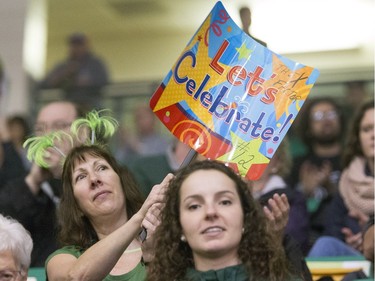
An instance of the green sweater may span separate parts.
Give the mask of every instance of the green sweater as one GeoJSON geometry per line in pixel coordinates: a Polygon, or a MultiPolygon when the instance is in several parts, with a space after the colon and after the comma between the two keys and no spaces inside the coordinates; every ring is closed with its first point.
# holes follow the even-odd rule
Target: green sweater
{"type": "MultiPolygon", "coordinates": [[[[141,281],[146,280],[146,269],[144,264],[140,262],[137,265],[134,269],[129,272],[125,274],[119,275],[108,275],[102,280],[105,281],[141,281]]],[[[62,248],[57,250],[50,255],[47,259],[45,265],[47,266],[48,263],[51,258],[59,254],[68,254],[72,255],[77,258],[79,258],[83,252],[77,247],[73,246],[66,246],[62,248]]]]}
{"type": "MultiPolygon", "coordinates": [[[[250,278],[243,265],[236,265],[217,270],[211,270],[203,272],[190,268],[187,271],[185,280],[192,281],[249,281],[249,277],[250,278]]],[[[303,281],[303,279],[294,277],[288,281],[303,281]]],[[[257,279],[257,281],[262,281],[258,279],[257,279]]],[[[262,280],[265,281],[267,280],[262,280]]]]}

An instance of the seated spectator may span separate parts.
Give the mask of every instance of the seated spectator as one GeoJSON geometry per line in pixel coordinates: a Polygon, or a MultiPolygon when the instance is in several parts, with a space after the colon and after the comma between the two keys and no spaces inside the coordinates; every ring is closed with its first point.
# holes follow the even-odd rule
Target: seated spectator
{"type": "Polygon", "coordinates": [[[14,115],[16,116],[11,116],[6,119],[5,129],[2,135],[1,143],[3,155],[2,162],[0,164],[0,188],[5,185],[8,181],[25,176],[30,169],[31,165],[30,161],[26,157],[26,151],[23,147],[23,144],[30,132],[29,126],[26,119],[22,116],[14,115]]]}
{"type": "MultiPolygon", "coordinates": [[[[150,264],[148,280],[169,280],[172,275],[175,280],[273,280],[291,280],[293,275],[288,269],[289,267],[280,241],[267,226],[267,222],[262,210],[253,198],[245,182],[228,167],[217,162],[204,160],[193,163],[182,169],[171,182],[166,193],[166,202],[161,214],[161,221],[155,233],[155,258],[150,264]]],[[[296,278],[292,280],[303,280],[296,278]]]]}
{"type": "MultiPolygon", "coordinates": [[[[374,269],[374,217],[372,216],[364,228],[362,232],[362,240],[363,238],[362,247],[362,254],[352,249],[349,245],[338,239],[334,237],[330,237],[326,236],[318,239],[311,252],[311,256],[314,257],[315,253],[312,252],[322,247],[328,247],[328,250],[324,251],[329,254],[331,253],[342,254],[342,256],[364,256],[367,260],[371,262],[371,268],[374,269]]],[[[367,280],[374,277],[370,270],[369,276],[362,270],[358,270],[353,272],[346,274],[341,281],[348,281],[367,280]]],[[[317,281],[335,281],[330,276],[325,276],[317,281]]]]}
{"type": "Polygon", "coordinates": [[[371,216],[363,231],[363,254],[367,260],[371,261],[374,266],[374,240],[374,216],[371,216]]]}
{"type": "Polygon", "coordinates": [[[133,161],[127,165],[134,175],[137,182],[143,195],[146,196],[148,195],[154,185],[161,182],[165,175],[176,172],[180,167],[189,151],[191,150],[189,146],[178,140],[174,139],[168,147],[165,153],[156,155],[141,157],[133,161]]]}
{"type": "Polygon", "coordinates": [[[302,192],[306,200],[309,217],[309,248],[313,245],[316,239],[324,234],[325,220],[327,216],[327,209],[332,199],[338,188],[338,183],[341,171],[340,160],[342,149],[341,143],[344,132],[344,119],[340,108],[333,99],[325,97],[320,97],[306,101],[298,117],[299,133],[302,140],[307,149],[307,154],[294,159],[292,168],[288,182],[292,188],[296,189],[302,192]]]}
{"type": "Polygon", "coordinates": [[[123,128],[120,141],[122,142],[119,151],[116,152],[116,157],[121,163],[128,164],[140,157],[156,155],[164,153],[168,146],[167,138],[160,134],[157,129],[156,117],[150,107],[146,104],[138,104],[134,110],[133,115],[135,134],[132,134],[123,128]]]}
{"type": "Polygon", "coordinates": [[[327,217],[325,235],[329,236],[320,238],[311,250],[309,256],[328,256],[351,255],[359,255],[363,250],[363,238],[361,230],[363,225],[374,215],[374,156],[375,150],[374,143],[375,139],[374,128],[374,101],[372,100],[363,104],[353,119],[352,127],[349,132],[346,145],[343,156],[343,165],[344,169],[339,184],[339,191],[331,203],[327,217]],[[341,240],[341,243],[337,242],[335,248],[328,246],[329,243],[335,240],[334,238],[341,240]]]}
{"type": "Polygon", "coordinates": [[[269,199],[273,197],[276,194],[285,194],[288,200],[290,206],[289,219],[285,229],[285,234],[289,235],[295,239],[299,244],[302,250],[306,255],[308,245],[309,223],[309,219],[305,199],[303,195],[300,191],[290,188],[285,181],[285,179],[289,174],[291,166],[291,157],[289,151],[289,143],[286,137],[279,146],[276,152],[261,177],[256,181],[252,182],[252,186],[251,188],[254,198],[260,201],[262,205],[267,205],[269,199]]]}
{"type": "Polygon", "coordinates": [[[347,120],[350,120],[360,107],[366,100],[369,97],[371,97],[370,93],[366,87],[366,81],[362,81],[359,80],[355,81],[349,81],[344,84],[345,94],[344,92],[343,103],[343,112],[345,115],[347,120]]]}
{"type": "MultiPolygon", "coordinates": [[[[46,158],[49,167],[45,168],[41,167],[34,163],[27,175],[10,181],[0,189],[0,213],[12,217],[21,223],[30,233],[34,243],[31,266],[34,267],[40,267],[44,266],[44,262],[48,255],[57,248],[56,233],[57,223],[56,214],[56,210],[59,203],[59,198],[62,191],[61,175],[62,169],[61,162],[62,156],[54,150],[46,158]]],[[[46,104],[41,108],[38,114],[34,128],[35,135],[40,136],[59,130],[63,130],[68,131],[72,122],[80,116],[80,112],[76,106],[70,102],[61,101],[46,104]]]]}
{"type": "Polygon", "coordinates": [[[0,214],[0,280],[19,280],[26,281],[31,260],[31,253],[33,246],[33,242],[30,235],[20,223],[11,218],[7,218],[0,214]]]}

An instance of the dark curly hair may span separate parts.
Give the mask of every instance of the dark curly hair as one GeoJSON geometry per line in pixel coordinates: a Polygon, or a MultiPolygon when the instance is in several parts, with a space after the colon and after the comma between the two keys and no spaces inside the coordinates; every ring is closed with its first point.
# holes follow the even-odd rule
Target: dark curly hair
{"type": "Polygon", "coordinates": [[[351,125],[346,138],[345,148],[343,151],[342,159],[342,163],[343,169],[349,166],[350,162],[357,156],[363,156],[363,152],[361,147],[359,135],[360,135],[360,128],[361,122],[367,110],[374,108],[374,100],[372,99],[362,104],[356,112],[352,120],[351,125]]]}
{"type": "Polygon", "coordinates": [[[268,228],[264,214],[260,206],[253,198],[245,182],[228,167],[223,164],[214,161],[207,160],[199,162],[196,162],[179,171],[174,179],[170,183],[166,196],[166,204],[161,215],[161,223],[157,229],[155,235],[155,258],[150,264],[148,273],[148,280],[157,281],[171,280],[172,275],[174,280],[185,280],[185,275],[188,268],[194,267],[193,255],[190,247],[187,243],[180,240],[182,229],[179,218],[180,214],[179,210],[180,200],[180,188],[187,177],[196,171],[201,170],[216,170],[228,176],[235,184],[241,203],[244,214],[244,232],[240,244],[238,252],[239,258],[249,274],[249,280],[287,280],[290,276],[289,266],[282,248],[280,238],[274,237],[273,233],[268,228]]]}
{"type": "Polygon", "coordinates": [[[340,140],[344,134],[345,130],[345,118],[340,107],[333,98],[329,97],[315,97],[317,98],[308,99],[303,106],[296,120],[296,127],[297,133],[303,142],[308,147],[306,148],[310,150],[314,141],[312,137],[311,128],[311,111],[315,105],[323,103],[327,103],[332,105],[338,115],[339,119],[340,129],[340,135],[337,140],[340,140]]]}
{"type": "Polygon", "coordinates": [[[65,160],[62,177],[63,181],[63,191],[58,212],[59,222],[59,241],[62,246],[74,245],[84,250],[97,242],[98,238],[88,218],[84,215],[77,202],[73,193],[72,174],[75,167],[78,163],[86,161],[86,156],[92,156],[101,158],[106,160],[118,176],[119,175],[125,201],[127,215],[129,219],[139,210],[142,205],[143,201],[142,197],[132,176],[126,168],[120,167],[112,155],[108,152],[104,146],[98,145],[82,145],[72,149],[65,160]]]}

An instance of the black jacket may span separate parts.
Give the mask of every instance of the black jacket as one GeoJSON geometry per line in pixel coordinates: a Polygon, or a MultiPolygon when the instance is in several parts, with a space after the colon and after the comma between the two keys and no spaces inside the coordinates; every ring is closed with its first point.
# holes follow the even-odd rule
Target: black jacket
{"type": "MultiPolygon", "coordinates": [[[[33,195],[26,184],[24,178],[22,178],[11,181],[0,190],[0,213],[6,216],[10,216],[20,222],[30,233],[34,244],[31,261],[31,267],[43,267],[45,259],[47,258],[50,253],[57,249],[56,234],[57,223],[56,212],[56,206],[52,199],[42,191],[36,196],[33,195]]],[[[58,194],[62,187],[60,180],[54,180],[49,182],[51,187],[55,194],[58,194]]]]}

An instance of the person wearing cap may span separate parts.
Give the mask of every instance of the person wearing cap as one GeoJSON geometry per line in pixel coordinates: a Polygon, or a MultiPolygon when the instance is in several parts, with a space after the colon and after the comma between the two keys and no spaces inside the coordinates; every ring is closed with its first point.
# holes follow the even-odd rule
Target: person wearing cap
{"type": "Polygon", "coordinates": [[[60,88],[65,91],[65,98],[84,106],[100,106],[100,89],[109,82],[109,77],[106,66],[103,61],[92,53],[90,46],[88,37],[82,33],[74,33],[68,36],[67,41],[69,48],[69,53],[67,58],[62,62],[57,64],[47,75],[40,85],[42,89],[60,88]]]}

